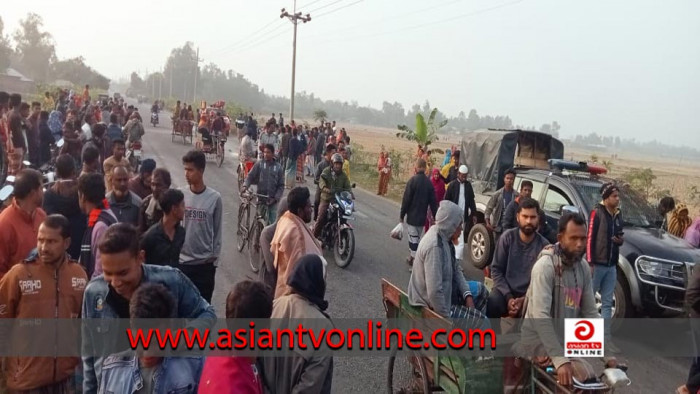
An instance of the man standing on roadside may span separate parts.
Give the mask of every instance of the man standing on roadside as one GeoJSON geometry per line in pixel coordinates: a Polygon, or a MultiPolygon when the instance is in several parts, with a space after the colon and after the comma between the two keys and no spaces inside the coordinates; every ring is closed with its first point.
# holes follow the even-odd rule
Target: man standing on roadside
{"type": "Polygon", "coordinates": [[[128,160],[124,157],[126,150],[123,140],[115,140],[113,143],[113,155],[106,159],[103,164],[104,182],[108,192],[112,190],[112,184],[111,179],[114,167],[121,166],[125,167],[129,173],[133,172],[131,166],[128,160]]]}
{"type": "Polygon", "coordinates": [[[311,208],[310,193],[306,187],[294,187],[287,196],[288,211],[279,218],[274,235],[271,242],[271,251],[274,258],[274,266],[277,271],[277,281],[275,291],[275,299],[285,295],[289,289],[287,285],[287,278],[297,260],[305,255],[310,254],[322,255],[322,249],[307,225],[311,220],[311,208]]]}
{"type": "Polygon", "coordinates": [[[509,169],[505,172],[504,179],[504,187],[495,192],[490,199],[485,210],[484,215],[487,229],[494,234],[494,240],[497,245],[498,239],[502,233],[504,228],[504,224],[503,222],[505,209],[519,194],[513,187],[515,179],[515,172],[513,169],[509,169]]]}
{"type": "Polygon", "coordinates": [[[468,168],[466,165],[460,165],[458,172],[457,179],[453,180],[448,186],[444,198],[458,205],[464,213],[463,216],[464,223],[463,228],[463,234],[459,239],[458,243],[455,247],[455,254],[459,264],[461,264],[463,253],[465,240],[471,228],[472,224],[476,223],[476,214],[477,212],[475,200],[475,195],[471,183],[467,180],[468,168]]]}
{"type": "MultiPolygon", "coordinates": [[[[0,281],[0,304],[3,308],[0,318],[15,319],[72,319],[80,316],[83,293],[88,282],[85,270],[65,252],[71,244],[69,222],[63,215],[52,215],[45,218],[39,228],[34,250],[32,254],[15,266],[0,281]],[[26,283],[33,283],[29,292],[26,283]]],[[[78,357],[8,357],[4,372],[9,393],[71,393],[71,378],[75,372],[75,368],[80,362],[78,357]]],[[[24,340],[31,341],[38,339],[25,337],[24,340]]]]}
{"type": "Polygon", "coordinates": [[[534,199],[523,199],[519,205],[518,210],[518,216],[519,228],[507,230],[500,238],[497,245],[491,270],[494,286],[490,294],[487,308],[489,317],[497,319],[507,316],[515,318],[520,317],[524,301],[524,297],[530,283],[530,273],[534,264],[543,248],[550,243],[546,239],[536,232],[539,221],[539,204],[534,199]]]}
{"type": "Polygon", "coordinates": [[[433,186],[429,178],[425,175],[426,167],[426,162],[422,159],[417,159],[415,166],[415,175],[410,179],[406,185],[400,211],[400,222],[403,223],[406,218],[410,255],[405,262],[412,267],[420,241],[423,234],[425,224],[427,217],[428,207],[433,212],[437,212],[438,207],[433,186]]]}
{"type": "Polygon", "coordinates": [[[325,149],[325,155],[323,159],[317,164],[315,173],[314,182],[317,186],[316,192],[314,200],[314,215],[313,219],[318,221],[318,210],[320,205],[321,199],[321,194],[320,179],[321,175],[325,169],[331,166],[331,159],[336,151],[336,147],[332,144],[328,144],[325,149]]]}
{"type": "Polygon", "coordinates": [[[32,249],[36,247],[36,242],[39,226],[47,216],[42,208],[43,198],[42,174],[34,169],[23,169],[17,174],[14,186],[14,199],[11,205],[0,213],[0,279],[14,265],[26,258],[32,249]]]}
{"type": "Polygon", "coordinates": [[[81,247],[80,263],[86,271],[89,278],[93,278],[102,274],[102,268],[100,252],[98,248],[98,244],[108,227],[116,223],[118,219],[110,209],[109,205],[105,197],[105,190],[104,179],[101,174],[93,174],[80,175],[78,182],[78,190],[79,204],[82,211],[88,218],[87,228],[83,236],[81,247]]]}
{"type": "Polygon", "coordinates": [[[179,261],[179,256],[185,240],[185,230],[180,224],[184,217],[185,212],[184,195],[180,190],[174,189],[170,189],[165,192],[160,200],[164,215],[161,221],[152,226],[142,237],[140,249],[145,252],[145,261],[147,264],[162,265],[168,265],[177,268],[179,261]]]}
{"type": "Polygon", "coordinates": [[[142,199],[143,199],[152,193],[151,186],[151,180],[152,174],[156,167],[156,163],[155,160],[149,158],[144,160],[143,161],[139,169],[139,174],[128,181],[128,189],[134,193],[142,199]]]}
{"type": "Polygon", "coordinates": [[[182,158],[185,172],[185,177],[189,186],[183,190],[185,198],[185,212],[184,227],[186,231],[185,240],[180,255],[178,268],[193,282],[207,302],[211,302],[215,283],[215,272],[221,250],[222,236],[222,199],[220,193],[212,188],[205,185],[203,177],[206,165],[206,158],[204,152],[192,150],[182,158]]]}
{"type": "Polygon", "coordinates": [[[151,177],[151,186],[152,194],[143,199],[139,215],[139,222],[138,229],[141,234],[145,233],[149,228],[161,220],[163,216],[163,212],[159,202],[164,192],[169,189],[171,185],[171,176],[168,170],[164,168],[155,168],[151,177]]]}
{"type": "Polygon", "coordinates": [[[618,187],[613,182],[602,185],[601,190],[602,202],[592,210],[590,217],[587,238],[586,257],[593,270],[593,291],[601,294],[601,314],[605,321],[605,331],[606,349],[616,353],[620,350],[610,340],[611,332],[612,304],[614,291],[616,284],[619,255],[619,248],[623,243],[623,222],[619,208],[620,199],[618,187]]]}
{"type": "Polygon", "coordinates": [[[142,201],[136,194],[129,190],[128,185],[129,175],[125,167],[118,166],[113,169],[112,180],[112,191],[107,194],[106,198],[109,204],[110,208],[117,218],[120,223],[127,223],[137,227],[138,224],[139,209],[141,208],[142,201]]]}

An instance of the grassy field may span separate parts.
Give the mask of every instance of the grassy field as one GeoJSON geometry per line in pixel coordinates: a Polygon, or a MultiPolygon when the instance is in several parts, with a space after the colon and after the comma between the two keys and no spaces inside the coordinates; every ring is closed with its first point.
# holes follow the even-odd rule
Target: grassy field
{"type": "MultiPolygon", "coordinates": [[[[632,152],[597,152],[578,149],[565,148],[565,155],[567,159],[590,161],[595,154],[598,163],[607,162],[610,168],[609,175],[615,178],[622,178],[630,169],[651,168],[655,177],[650,200],[654,200],[666,190],[678,201],[686,203],[690,209],[691,217],[697,216],[700,212],[700,163],[694,161],[660,157],[641,156],[632,152]]],[[[351,165],[351,179],[361,187],[370,191],[376,192],[378,181],[376,166],[379,152],[383,149],[390,152],[394,166],[393,177],[390,183],[389,198],[396,201],[400,201],[406,182],[412,173],[412,163],[417,148],[416,144],[396,137],[396,130],[392,129],[344,124],[338,124],[339,127],[345,127],[350,137],[354,156],[351,165]]],[[[439,140],[434,147],[444,150],[460,142],[457,137],[439,140]]],[[[438,155],[432,159],[440,165],[444,156],[438,155]]]]}

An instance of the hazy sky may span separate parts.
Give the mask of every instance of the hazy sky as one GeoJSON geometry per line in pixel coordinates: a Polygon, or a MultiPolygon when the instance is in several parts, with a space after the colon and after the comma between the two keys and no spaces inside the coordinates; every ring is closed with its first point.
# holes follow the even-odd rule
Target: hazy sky
{"type": "MultiPolygon", "coordinates": [[[[475,107],[480,114],[509,115],[517,124],[536,125],[557,120],[563,125],[563,135],[594,132],[700,146],[700,0],[651,1],[473,0],[299,0],[299,9],[312,14],[312,22],[299,26],[297,60],[297,91],[314,92],[317,97],[339,99],[380,107],[383,100],[401,102],[406,108],[426,100],[452,116],[475,107]]],[[[101,4],[85,0],[37,0],[30,2],[7,2],[0,9],[7,33],[15,31],[19,19],[30,11],[39,13],[55,39],[59,58],[85,56],[87,63],[111,78],[126,77],[133,69],[143,73],[160,69],[172,48],[193,40],[205,62],[216,62],[222,69],[233,69],[271,93],[289,96],[291,69],[291,22],[278,19],[282,6],[291,9],[293,2],[264,0],[150,1],[123,0],[101,4]],[[101,7],[118,3],[119,9],[107,11],[101,7]]]]}

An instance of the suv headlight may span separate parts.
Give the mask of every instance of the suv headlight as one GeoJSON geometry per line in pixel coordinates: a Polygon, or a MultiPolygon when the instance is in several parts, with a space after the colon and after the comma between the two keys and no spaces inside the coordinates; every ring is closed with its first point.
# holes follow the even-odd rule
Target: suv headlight
{"type": "Polygon", "coordinates": [[[670,281],[671,283],[683,286],[686,282],[685,267],[684,263],[670,261],[657,259],[652,259],[644,256],[637,259],[637,263],[640,273],[653,277],[653,279],[658,280],[670,281]]]}

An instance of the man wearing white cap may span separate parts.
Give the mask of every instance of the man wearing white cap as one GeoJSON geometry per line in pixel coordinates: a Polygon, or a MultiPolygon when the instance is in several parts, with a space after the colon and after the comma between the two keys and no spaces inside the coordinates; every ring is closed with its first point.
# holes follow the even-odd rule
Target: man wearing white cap
{"type": "Polygon", "coordinates": [[[472,226],[476,221],[476,208],[474,192],[471,183],[467,180],[468,168],[465,164],[459,167],[457,178],[449,183],[445,196],[445,200],[449,200],[458,205],[463,212],[464,228],[463,236],[459,237],[459,242],[455,247],[455,257],[461,264],[465,240],[472,226]]]}

